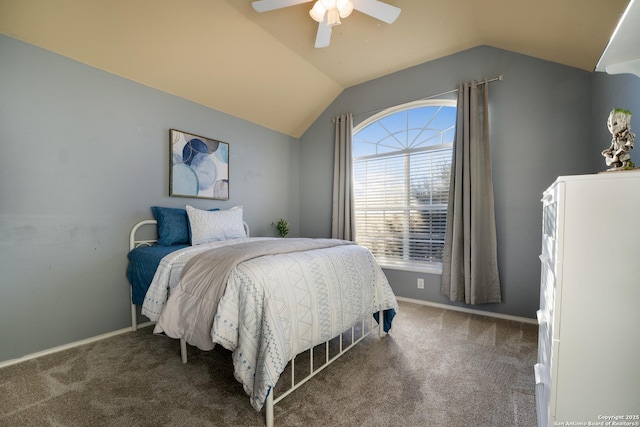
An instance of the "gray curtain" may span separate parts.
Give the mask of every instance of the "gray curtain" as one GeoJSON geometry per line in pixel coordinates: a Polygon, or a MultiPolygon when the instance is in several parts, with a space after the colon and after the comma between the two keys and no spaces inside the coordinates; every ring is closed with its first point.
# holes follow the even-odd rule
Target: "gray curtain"
{"type": "Polygon", "coordinates": [[[352,114],[348,113],[336,117],[335,122],[334,172],[333,188],[332,219],[332,238],[348,240],[352,241],[355,237],[354,232],[355,223],[354,212],[354,205],[352,189],[352,143],[353,121],[352,114]]]}
{"type": "Polygon", "coordinates": [[[480,85],[475,81],[462,83],[458,88],[457,115],[446,230],[442,274],[441,293],[451,300],[474,304],[501,302],[501,292],[498,270],[493,188],[489,134],[488,83],[486,78],[480,85]]]}

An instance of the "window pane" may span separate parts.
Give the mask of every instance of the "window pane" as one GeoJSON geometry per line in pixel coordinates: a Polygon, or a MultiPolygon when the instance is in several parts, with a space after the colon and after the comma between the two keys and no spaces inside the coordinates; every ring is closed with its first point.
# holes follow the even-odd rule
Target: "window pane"
{"type": "Polygon", "coordinates": [[[369,248],[381,264],[395,264],[417,266],[441,263],[443,253],[455,117],[455,101],[425,101],[426,106],[420,106],[404,109],[396,109],[387,115],[383,113],[356,129],[354,133],[354,190],[356,225],[356,242],[369,248]]]}

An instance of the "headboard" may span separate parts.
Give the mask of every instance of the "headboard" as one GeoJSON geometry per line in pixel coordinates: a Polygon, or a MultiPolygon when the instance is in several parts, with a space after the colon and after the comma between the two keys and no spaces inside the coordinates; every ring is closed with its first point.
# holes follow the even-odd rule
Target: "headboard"
{"type": "MultiPolygon", "coordinates": [[[[137,237],[137,233],[139,232],[141,228],[145,226],[150,225],[156,226],[158,222],[154,219],[150,219],[141,221],[134,225],[130,233],[129,250],[132,250],[138,247],[143,246],[154,246],[158,239],[145,239],[137,237]]],[[[250,237],[250,232],[249,227],[247,223],[243,221],[243,224],[247,237],[250,237]]]]}

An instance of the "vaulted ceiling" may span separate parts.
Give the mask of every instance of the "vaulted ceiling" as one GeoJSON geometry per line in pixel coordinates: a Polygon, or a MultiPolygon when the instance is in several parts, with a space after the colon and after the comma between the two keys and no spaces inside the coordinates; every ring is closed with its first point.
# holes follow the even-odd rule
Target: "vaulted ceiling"
{"type": "Polygon", "coordinates": [[[330,47],[314,49],[317,24],[308,14],[312,2],[261,14],[254,11],[249,0],[0,0],[0,33],[13,37],[98,68],[298,138],[343,89],[390,73],[480,45],[488,45],[586,70],[593,71],[629,0],[384,0],[402,9],[400,16],[391,26],[356,11],[333,30],[330,47]]]}

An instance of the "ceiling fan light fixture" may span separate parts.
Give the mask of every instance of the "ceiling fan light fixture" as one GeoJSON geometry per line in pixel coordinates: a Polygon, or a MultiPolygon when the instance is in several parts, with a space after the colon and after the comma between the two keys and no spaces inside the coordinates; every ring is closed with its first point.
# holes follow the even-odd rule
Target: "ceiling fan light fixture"
{"type": "Polygon", "coordinates": [[[354,8],[353,2],[350,0],[317,0],[309,13],[312,18],[319,23],[323,23],[326,13],[327,15],[327,25],[331,26],[340,25],[341,23],[340,18],[346,18],[351,14],[354,8]]]}
{"type": "Polygon", "coordinates": [[[339,25],[341,24],[339,11],[336,7],[327,11],[327,25],[330,26],[334,26],[339,25]]]}
{"type": "Polygon", "coordinates": [[[336,6],[339,11],[340,17],[344,19],[348,17],[352,12],[354,8],[353,2],[350,0],[337,0],[336,5],[336,6]]]}
{"type": "Polygon", "coordinates": [[[390,24],[394,22],[399,16],[401,9],[395,6],[390,5],[380,0],[263,0],[257,0],[252,2],[252,7],[258,12],[266,12],[313,1],[313,6],[309,12],[313,20],[319,23],[315,41],[315,48],[323,48],[329,46],[332,32],[332,27],[341,24],[341,18],[344,19],[351,15],[354,9],[364,14],[381,21],[390,24]]]}
{"type": "Polygon", "coordinates": [[[324,20],[324,16],[327,11],[324,7],[321,1],[320,0],[316,2],[312,8],[309,13],[312,18],[313,19],[321,24],[324,20]]]}

